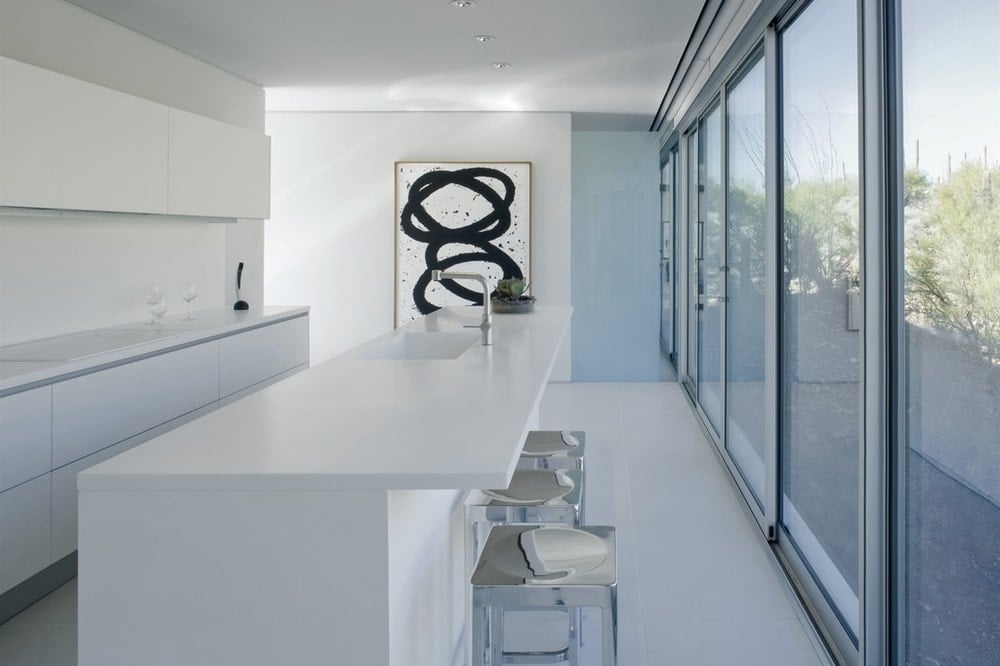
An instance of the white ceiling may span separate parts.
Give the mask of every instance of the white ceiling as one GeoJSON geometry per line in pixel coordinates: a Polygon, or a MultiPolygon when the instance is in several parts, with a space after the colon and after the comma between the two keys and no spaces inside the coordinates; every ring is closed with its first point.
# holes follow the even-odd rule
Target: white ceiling
{"type": "Polygon", "coordinates": [[[648,128],[704,0],[479,0],[475,7],[458,9],[441,0],[69,0],[79,6],[265,87],[270,109],[378,110],[498,110],[561,111],[625,118],[628,123],[648,128]],[[483,33],[497,36],[494,42],[478,44],[472,36],[483,33]],[[491,66],[494,61],[510,61],[511,67],[500,71],[491,66]]]}

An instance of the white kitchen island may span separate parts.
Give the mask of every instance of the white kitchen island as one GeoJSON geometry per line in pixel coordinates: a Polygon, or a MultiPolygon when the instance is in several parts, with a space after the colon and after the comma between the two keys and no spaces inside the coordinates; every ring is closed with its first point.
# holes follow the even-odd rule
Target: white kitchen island
{"type": "Polygon", "coordinates": [[[531,315],[495,315],[492,347],[479,345],[478,332],[462,326],[479,322],[476,308],[446,309],[230,405],[80,474],[79,617],[79,665],[242,665],[444,666],[463,663],[464,604],[463,501],[467,490],[507,486],[528,429],[536,425],[538,405],[571,316],[569,307],[543,307],[531,315]]]}

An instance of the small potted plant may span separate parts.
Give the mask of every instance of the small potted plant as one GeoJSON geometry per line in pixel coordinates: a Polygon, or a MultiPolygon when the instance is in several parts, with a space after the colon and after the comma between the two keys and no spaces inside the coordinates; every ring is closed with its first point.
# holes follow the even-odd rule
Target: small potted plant
{"type": "Polygon", "coordinates": [[[491,300],[493,311],[500,314],[508,314],[529,313],[533,311],[535,302],[535,297],[526,294],[528,286],[523,279],[519,278],[499,279],[496,288],[491,295],[491,300]]]}

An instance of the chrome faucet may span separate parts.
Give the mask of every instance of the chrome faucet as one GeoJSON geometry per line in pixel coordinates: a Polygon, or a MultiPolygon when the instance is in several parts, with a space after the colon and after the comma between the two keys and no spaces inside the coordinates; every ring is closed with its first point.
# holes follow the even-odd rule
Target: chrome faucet
{"type": "Polygon", "coordinates": [[[482,345],[492,345],[492,311],[491,304],[490,289],[486,280],[482,275],[476,273],[454,272],[446,272],[439,270],[431,270],[431,278],[434,282],[446,279],[462,279],[479,281],[483,288],[483,311],[481,324],[477,326],[468,325],[463,327],[470,328],[479,328],[482,333],[482,345]]]}

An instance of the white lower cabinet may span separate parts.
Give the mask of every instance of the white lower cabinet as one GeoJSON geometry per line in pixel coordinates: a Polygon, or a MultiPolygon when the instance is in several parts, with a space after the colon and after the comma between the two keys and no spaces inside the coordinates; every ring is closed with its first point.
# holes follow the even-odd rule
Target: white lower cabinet
{"type": "Polygon", "coordinates": [[[184,348],[180,348],[0,398],[0,594],[77,550],[77,475],[84,470],[217,408],[223,396],[227,403],[300,370],[308,364],[308,316],[299,316],[184,348]]]}
{"type": "Polygon", "coordinates": [[[0,492],[48,472],[52,468],[51,447],[51,385],[0,398],[0,492]]]}
{"type": "Polygon", "coordinates": [[[78,536],[78,504],[77,475],[87,469],[143,443],[161,434],[195,419],[215,409],[217,403],[212,403],[202,408],[186,414],[136,436],[97,452],[53,471],[52,476],[52,563],[57,561],[77,550],[78,536]]]}
{"type": "Polygon", "coordinates": [[[51,536],[50,529],[51,499],[50,474],[46,474],[0,493],[0,593],[7,590],[48,566],[51,561],[51,536]]]}
{"type": "Polygon", "coordinates": [[[53,471],[51,492],[52,500],[51,534],[52,546],[51,562],[55,562],[77,550],[77,505],[78,507],[76,476],[84,470],[125,451],[135,445],[130,439],[110,447],[53,471]]]}
{"type": "Polygon", "coordinates": [[[251,330],[238,336],[233,336],[221,339],[219,372],[221,397],[225,397],[268,379],[288,370],[309,363],[308,317],[299,317],[251,330]]]}
{"type": "Polygon", "coordinates": [[[201,344],[122,365],[55,384],[53,388],[53,466],[60,467],[205,405],[217,401],[219,397],[219,340],[201,344]]]}

